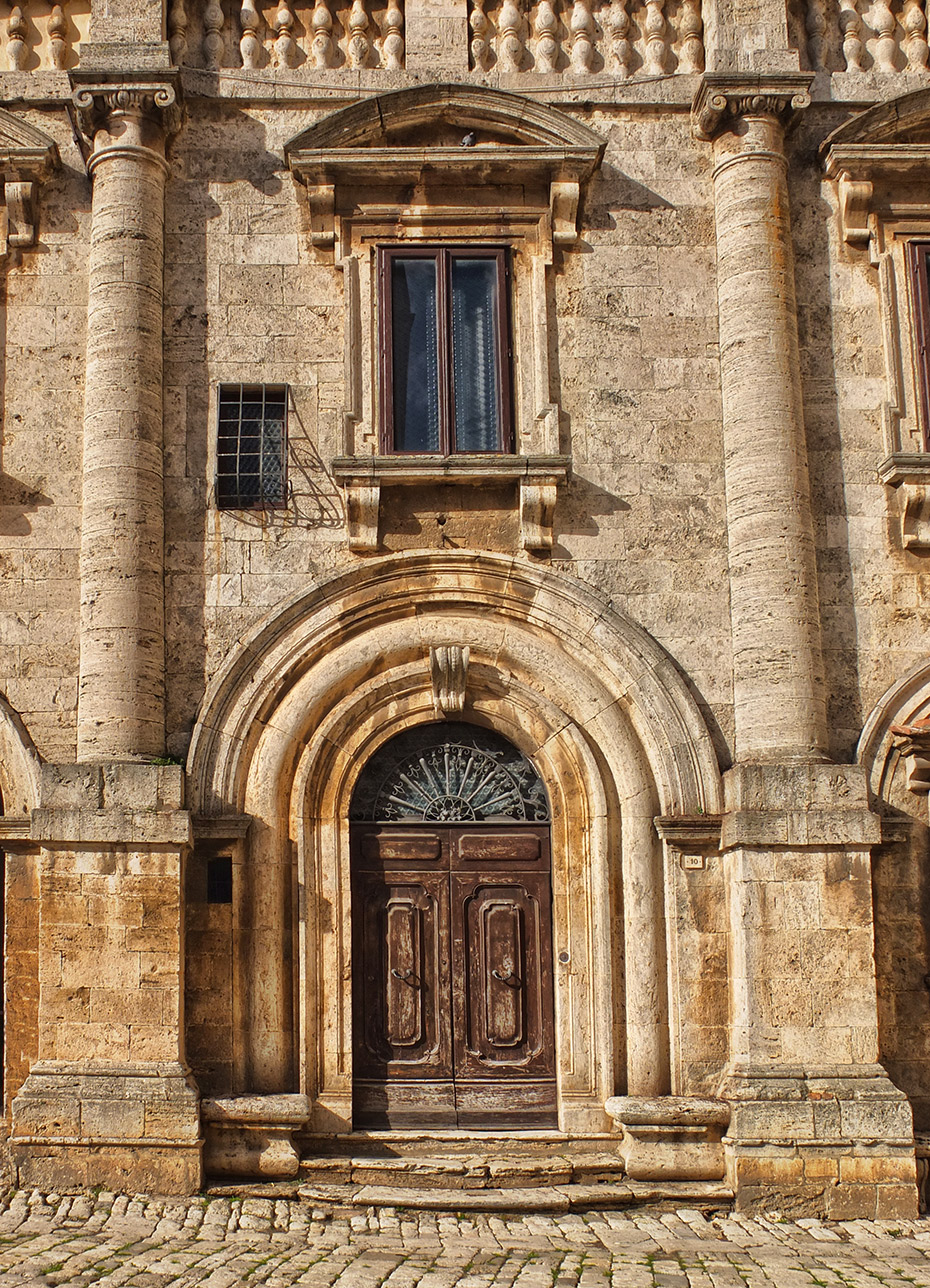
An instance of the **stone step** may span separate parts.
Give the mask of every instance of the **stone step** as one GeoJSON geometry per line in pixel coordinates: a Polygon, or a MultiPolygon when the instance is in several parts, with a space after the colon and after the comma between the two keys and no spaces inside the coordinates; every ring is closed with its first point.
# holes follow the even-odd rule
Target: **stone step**
{"type": "Polygon", "coordinates": [[[559,1155],[529,1156],[491,1155],[475,1150],[473,1141],[471,1154],[436,1154],[409,1156],[303,1157],[300,1164],[300,1178],[307,1183],[370,1186],[400,1186],[417,1190],[446,1189],[466,1190],[515,1188],[619,1182],[624,1176],[623,1162],[616,1153],[565,1152],[559,1155]]]}
{"type": "Polygon", "coordinates": [[[477,1155],[538,1158],[563,1155],[569,1150],[574,1156],[588,1153],[601,1154],[615,1150],[619,1142],[619,1135],[607,1133],[569,1136],[555,1130],[517,1130],[501,1132],[457,1129],[424,1131],[359,1131],[342,1135],[301,1137],[301,1155],[317,1157],[331,1156],[361,1158],[365,1156],[392,1157],[435,1155],[477,1155]]]}
{"type": "Polygon", "coordinates": [[[629,1182],[621,1184],[538,1186],[476,1189],[444,1188],[427,1189],[411,1187],[370,1185],[302,1184],[296,1188],[300,1198],[338,1213],[340,1209],[377,1208],[412,1209],[424,1211],[522,1213],[562,1213],[597,1209],[606,1210],[642,1207],[675,1209],[684,1206],[702,1211],[730,1210],[733,1198],[733,1191],[718,1182],[676,1182],[660,1183],[629,1182]]]}

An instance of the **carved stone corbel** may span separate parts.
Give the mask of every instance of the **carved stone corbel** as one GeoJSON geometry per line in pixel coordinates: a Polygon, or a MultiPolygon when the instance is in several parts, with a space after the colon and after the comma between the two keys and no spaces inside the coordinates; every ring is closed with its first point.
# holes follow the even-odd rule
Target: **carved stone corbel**
{"type": "Polygon", "coordinates": [[[844,240],[850,244],[868,242],[871,235],[869,220],[874,189],[874,185],[868,181],[859,181],[852,179],[848,172],[844,172],[839,176],[838,185],[841,227],[844,240]]]}
{"type": "Polygon", "coordinates": [[[356,552],[370,552],[378,549],[378,526],[381,488],[379,483],[354,480],[346,484],[346,506],[347,532],[349,548],[356,552]]]}
{"type": "Polygon", "coordinates": [[[38,186],[60,163],[57,145],[46,134],[9,112],[0,109],[0,187],[4,209],[0,229],[0,258],[11,248],[29,247],[35,244],[37,219],[36,200],[38,186]]]}
{"type": "Polygon", "coordinates": [[[924,454],[908,453],[894,453],[879,465],[878,473],[883,482],[896,489],[900,518],[902,543],[905,549],[918,553],[930,551],[930,463],[924,454]]]}
{"type": "Polygon", "coordinates": [[[573,245],[578,237],[577,218],[580,198],[581,186],[578,180],[558,179],[550,183],[550,209],[553,242],[558,245],[573,245]]]}
{"type": "Polygon", "coordinates": [[[430,672],[433,695],[434,710],[437,718],[447,718],[461,714],[464,710],[469,659],[469,650],[468,646],[450,645],[430,647],[430,672]]]}
{"type": "Polygon", "coordinates": [[[894,747],[906,761],[908,773],[907,784],[910,791],[918,795],[930,795],[930,718],[921,718],[908,725],[891,725],[891,733],[896,736],[894,747]]]}
{"type": "Polygon", "coordinates": [[[335,242],[335,184],[317,184],[307,183],[307,190],[310,215],[310,227],[311,243],[314,247],[327,249],[332,248],[335,242]]]}
{"type": "Polygon", "coordinates": [[[521,541],[526,550],[551,550],[553,543],[553,523],[558,491],[558,480],[554,478],[543,478],[525,477],[520,482],[521,541]]]}

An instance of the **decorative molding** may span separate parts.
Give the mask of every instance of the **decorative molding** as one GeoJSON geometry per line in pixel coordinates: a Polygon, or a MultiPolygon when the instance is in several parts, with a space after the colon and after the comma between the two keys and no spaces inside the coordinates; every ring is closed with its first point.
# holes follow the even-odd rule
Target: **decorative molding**
{"type": "Polygon", "coordinates": [[[430,671],[434,708],[437,718],[447,718],[459,715],[464,711],[468,668],[470,652],[468,646],[450,645],[446,646],[431,646],[430,651],[430,671]]]}
{"type": "Polygon", "coordinates": [[[192,827],[195,841],[231,842],[243,839],[248,833],[252,823],[252,815],[223,815],[219,816],[193,816],[192,827]]]}
{"type": "Polygon", "coordinates": [[[800,111],[810,105],[812,73],[742,76],[708,73],[703,77],[692,106],[692,133],[700,140],[711,141],[723,130],[731,127],[740,117],[765,115],[777,117],[787,123],[800,111]]]}
{"type": "Polygon", "coordinates": [[[378,523],[381,489],[386,486],[409,486],[448,483],[479,485],[489,482],[519,482],[522,545],[529,550],[551,550],[553,517],[559,485],[567,479],[572,459],[565,456],[534,456],[475,454],[440,456],[398,454],[394,456],[358,456],[337,458],[333,463],[333,479],[346,490],[347,528],[350,549],[359,552],[374,551],[378,546],[378,523]]]}
{"type": "Polygon", "coordinates": [[[892,725],[890,731],[894,738],[893,748],[905,759],[907,767],[907,784],[910,791],[917,795],[930,795],[930,718],[925,717],[915,720],[912,724],[900,725],[892,725]]]}

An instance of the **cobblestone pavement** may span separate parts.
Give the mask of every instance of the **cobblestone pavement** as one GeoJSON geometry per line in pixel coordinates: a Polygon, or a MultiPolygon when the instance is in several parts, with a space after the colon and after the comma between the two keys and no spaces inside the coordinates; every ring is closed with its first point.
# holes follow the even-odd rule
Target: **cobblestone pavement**
{"type": "Polygon", "coordinates": [[[102,1288],[232,1288],[237,1285],[361,1288],[383,1284],[393,1288],[661,1288],[808,1288],[878,1288],[882,1285],[930,1285],[930,1222],[851,1222],[832,1224],[729,1217],[706,1218],[696,1211],[576,1214],[556,1217],[411,1214],[389,1209],[334,1216],[301,1202],[265,1199],[161,1200],[104,1194],[66,1198],[19,1193],[0,1204],[0,1287],[45,1288],[51,1285],[98,1285],[102,1288]]]}

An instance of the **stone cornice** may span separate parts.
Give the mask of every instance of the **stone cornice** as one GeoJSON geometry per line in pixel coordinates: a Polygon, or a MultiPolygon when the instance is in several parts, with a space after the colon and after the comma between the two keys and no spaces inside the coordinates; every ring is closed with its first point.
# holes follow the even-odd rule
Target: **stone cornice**
{"type": "Polygon", "coordinates": [[[700,140],[711,141],[738,118],[748,116],[773,116],[787,123],[796,113],[811,104],[810,90],[813,74],[807,73],[746,76],[710,73],[704,76],[692,106],[692,133],[700,140]]]}
{"type": "Polygon", "coordinates": [[[151,72],[139,73],[120,73],[109,78],[105,72],[92,71],[82,72],[71,72],[72,97],[81,131],[88,140],[93,141],[94,134],[114,115],[144,117],[158,121],[165,134],[175,133],[180,125],[179,79],[176,74],[152,76],[151,72]]]}

